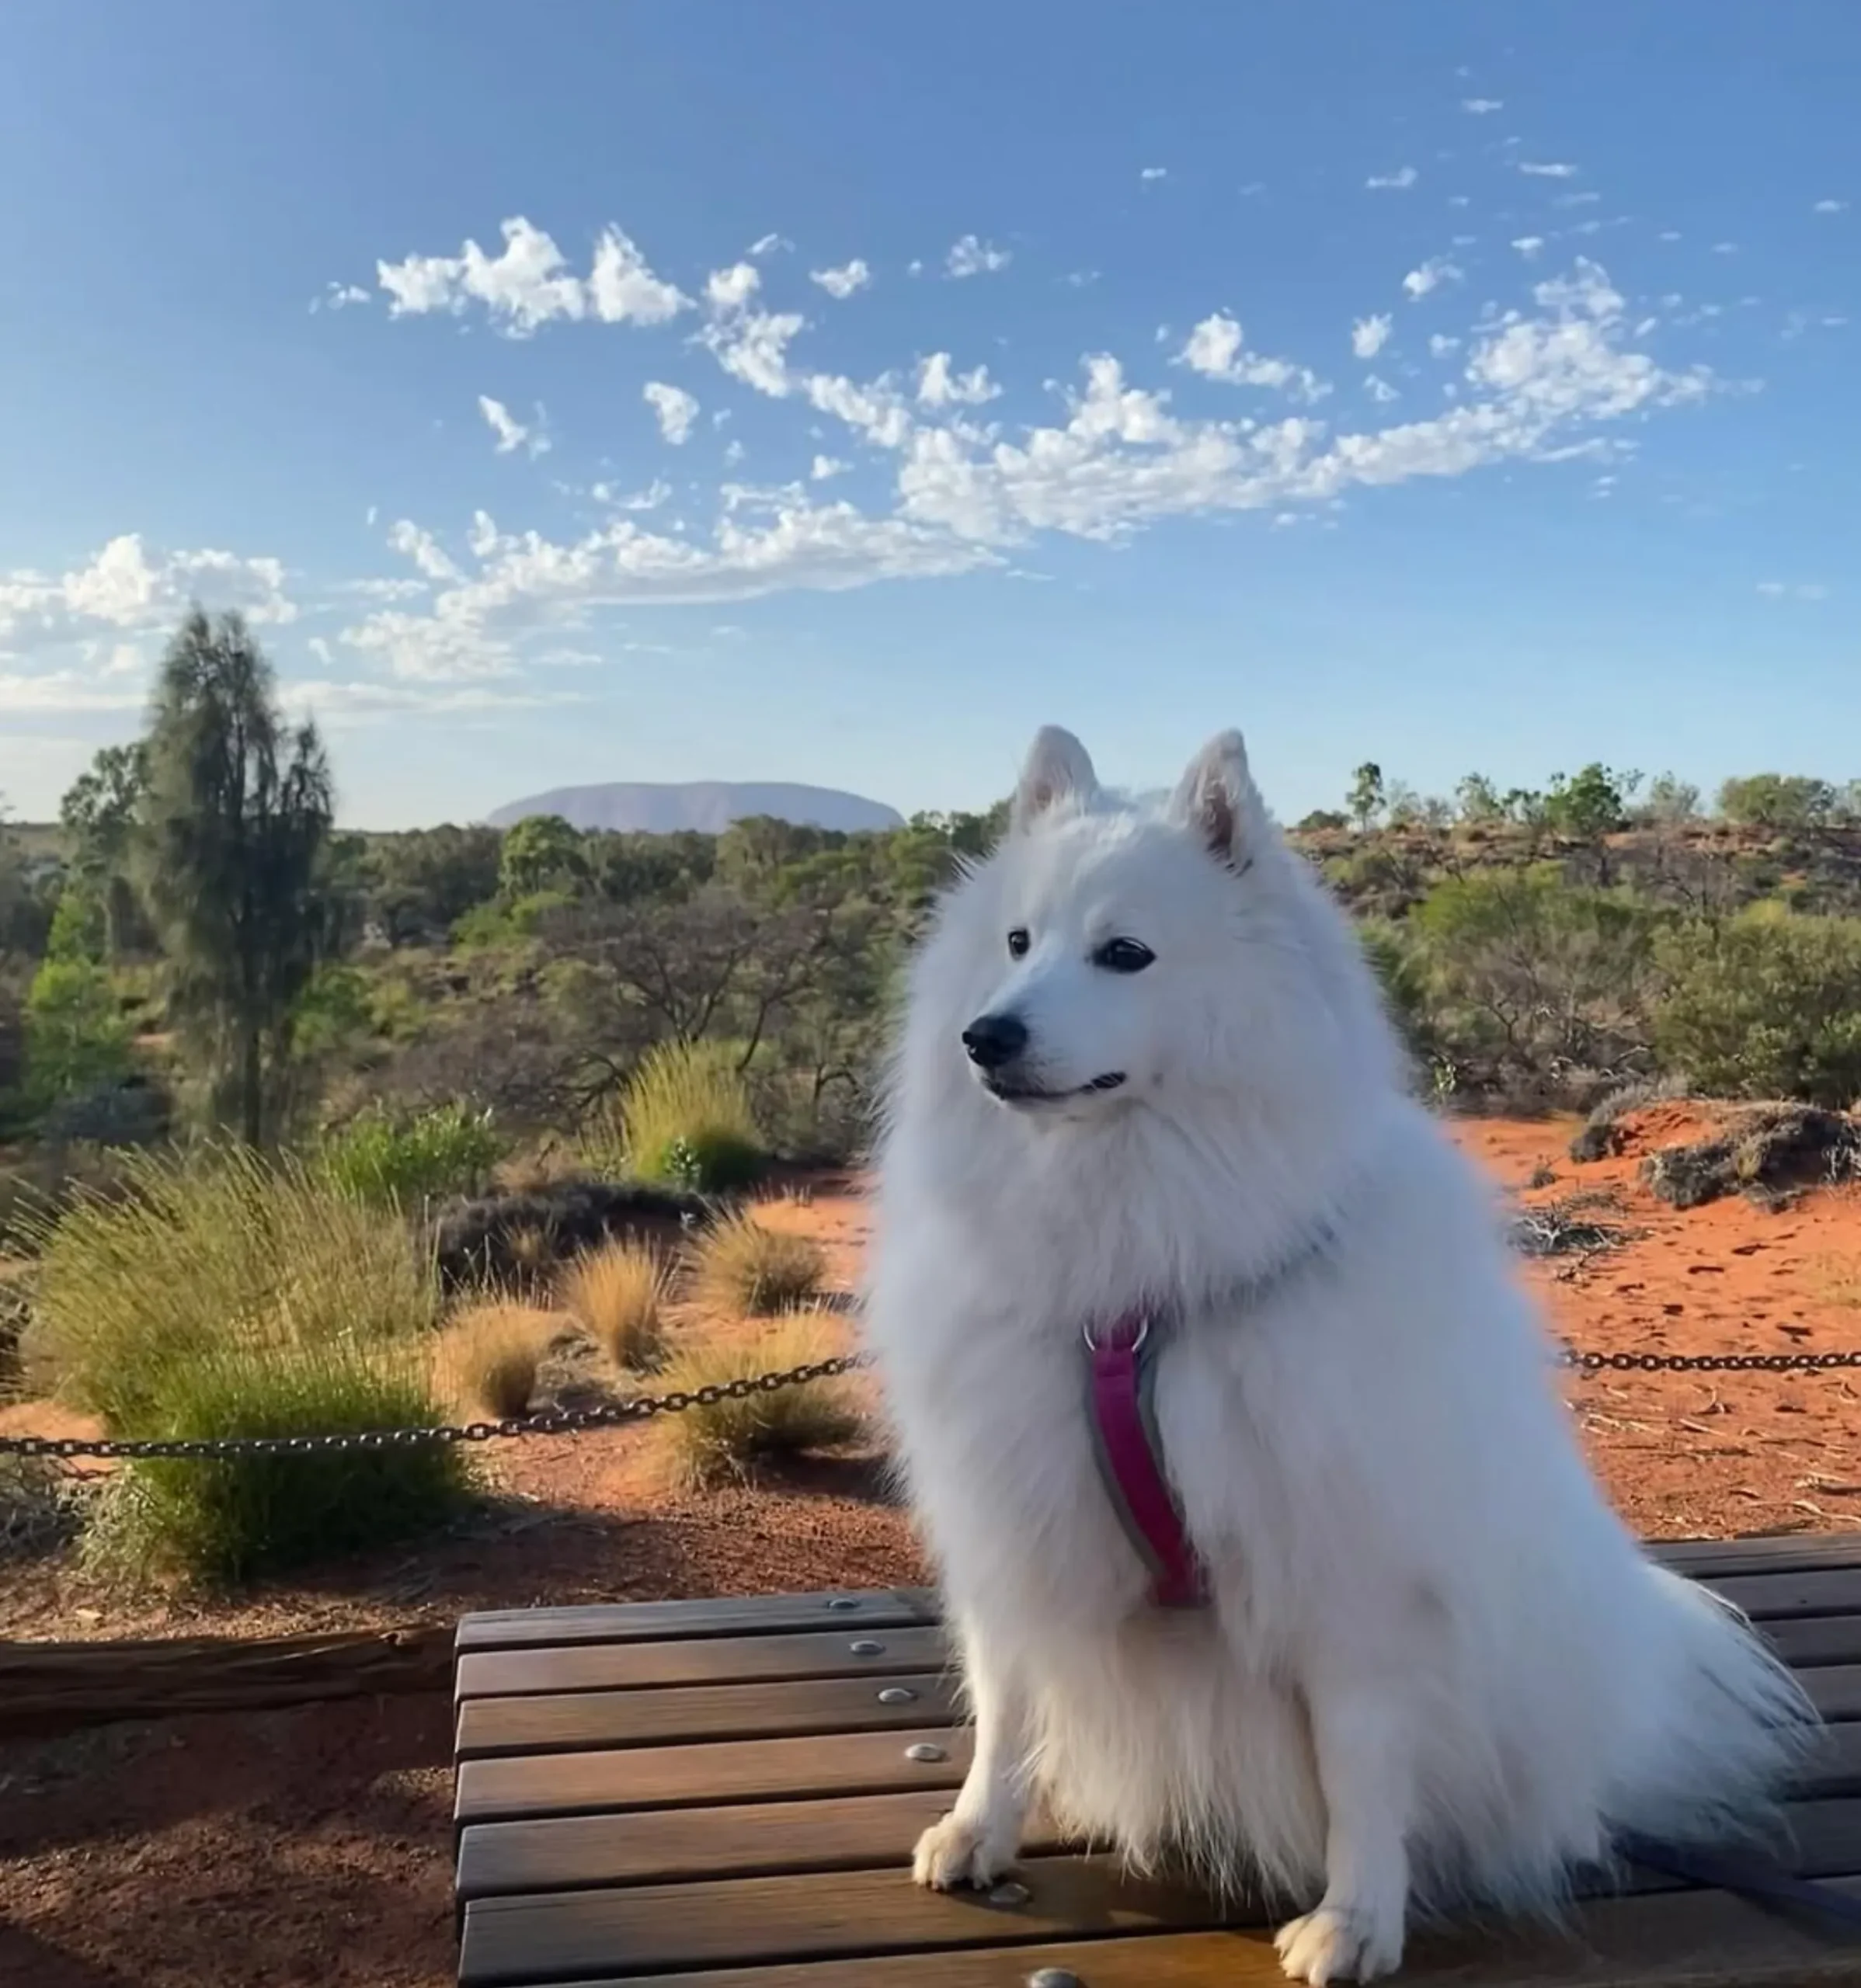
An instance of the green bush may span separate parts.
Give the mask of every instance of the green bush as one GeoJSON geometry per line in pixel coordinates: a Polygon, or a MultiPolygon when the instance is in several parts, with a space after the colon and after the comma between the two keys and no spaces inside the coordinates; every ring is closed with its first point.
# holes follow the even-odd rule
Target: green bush
{"type": "Polygon", "coordinates": [[[1661,914],[1625,891],[1574,888],[1556,864],[1475,871],[1437,883],[1410,916],[1427,973],[1428,1025],[1439,1056],[1458,1086],[1513,1095],[1521,1102],[1565,1099],[1602,1079],[1640,1073],[1650,1059],[1647,1006],[1653,979],[1653,944],[1661,914]]]}
{"type": "Polygon", "coordinates": [[[318,1154],[318,1171],[338,1190],[378,1206],[412,1210],[429,1201],[475,1192],[506,1152],[489,1111],[475,1113],[454,1102],[405,1117],[375,1110],[326,1138],[318,1154]]]}
{"type": "Polygon", "coordinates": [[[727,1044],[674,1041],[660,1044],[646,1055],[627,1086],[621,1106],[620,1131],[629,1167],[636,1177],[704,1193],[729,1192],[751,1185],[764,1171],[767,1159],[737,1059],[727,1044]]]}
{"type": "Polygon", "coordinates": [[[78,1187],[58,1214],[47,1210],[20,1224],[41,1255],[26,1356],[54,1376],[61,1395],[126,1436],[149,1433],[179,1375],[201,1368],[228,1347],[282,1360],[311,1348],[386,1348],[423,1334],[437,1313],[436,1281],[430,1265],[415,1253],[399,1217],[336,1190],[295,1162],[271,1164],[245,1149],[211,1147],[189,1159],[139,1154],[124,1156],[108,1190],[78,1187]]]}
{"type": "Polygon", "coordinates": [[[32,1107],[43,1112],[60,1100],[118,1082],[131,1068],[130,1034],[107,970],[88,959],[70,957],[44,960],[33,979],[24,1011],[24,1055],[26,1097],[32,1107]]]}
{"type": "Polygon", "coordinates": [[[1844,1109],[1861,1097],[1861,919],[1796,915],[1767,907],[1754,907],[1724,923],[1692,922],[1663,935],[1657,947],[1657,961],[1667,984],[1652,1017],[1654,1041],[1663,1065],[1686,1069],[1698,1088],[1710,1094],[1797,1099],[1844,1109]]]}
{"type": "MultiPolygon", "coordinates": [[[[436,1445],[308,1455],[135,1461],[113,1488],[96,1549],[99,1560],[216,1584],[232,1584],[394,1541],[443,1523],[457,1507],[469,1486],[464,1459],[452,1445],[436,1445]]],[[[429,1425],[444,1419],[410,1350],[337,1342],[280,1350],[262,1343],[229,1341],[193,1361],[169,1368],[140,1433],[165,1438],[297,1437],[429,1425]]]]}

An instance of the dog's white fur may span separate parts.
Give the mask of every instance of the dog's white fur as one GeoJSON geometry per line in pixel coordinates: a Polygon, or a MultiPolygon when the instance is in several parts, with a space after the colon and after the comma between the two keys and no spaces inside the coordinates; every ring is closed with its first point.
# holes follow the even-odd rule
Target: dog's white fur
{"type": "Polygon", "coordinates": [[[913,1501],[938,1564],[976,1726],[974,1763],[952,1811],[918,1845],[916,1875],[933,1886],[992,1882],[1014,1858],[1031,1795],[1059,1825],[1118,1845],[1140,1866],[1183,1855],[1212,1879],[1318,1899],[1278,1936],[1286,1973],[1310,1983],[1372,1978],[1399,1965],[1408,1912],[1480,1900],[1511,1910],[1555,1910],[1574,1864],[1604,1857],[1616,1830],[1692,1840],[1763,1820],[1812,1716],[1796,1685],[1733,1612],[1646,1560],[1589,1477],[1487,1191],[1407,1087],[1401,1053],[1349,924],[1269,820],[1232,732],[1204,749],[1165,810],[1139,815],[1102,796],[1078,741],[1050,728],[1035,742],[1003,846],[949,894],[914,964],[883,1130],[865,1311],[913,1501]],[[1141,1305],[1170,1319],[1156,1393],[1162,1450],[1213,1590],[1206,1611],[1160,1612],[1096,1472],[1084,1408],[1080,1328],[1141,1305]],[[1021,1079],[1057,1093],[1122,1072],[1122,1086],[1039,1104],[999,1103],[979,1082],[959,1037],[974,1017],[1015,1012],[1031,1031],[1021,1079]],[[1112,937],[1137,938],[1157,955],[1146,971],[1108,972],[1090,956],[1112,937]]]}

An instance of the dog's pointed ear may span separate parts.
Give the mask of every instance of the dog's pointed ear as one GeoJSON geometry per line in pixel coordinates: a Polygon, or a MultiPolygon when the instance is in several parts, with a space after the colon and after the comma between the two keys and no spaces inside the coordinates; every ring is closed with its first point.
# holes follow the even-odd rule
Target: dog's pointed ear
{"type": "Polygon", "coordinates": [[[1217,859],[1239,871],[1249,867],[1265,833],[1266,812],[1249,770],[1244,739],[1239,731],[1228,730],[1212,739],[1191,762],[1175,791],[1171,805],[1171,814],[1196,836],[1217,859]]]}
{"type": "Polygon", "coordinates": [[[1094,766],[1084,747],[1070,732],[1049,725],[1039,730],[1027,756],[1011,810],[1011,825],[1016,832],[1024,831],[1062,801],[1088,801],[1098,790],[1094,766]]]}

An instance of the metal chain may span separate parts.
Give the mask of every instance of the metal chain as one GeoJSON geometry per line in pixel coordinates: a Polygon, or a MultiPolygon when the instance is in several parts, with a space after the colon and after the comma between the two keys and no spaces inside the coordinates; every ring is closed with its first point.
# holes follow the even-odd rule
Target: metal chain
{"type": "MultiPolygon", "coordinates": [[[[309,1436],[151,1440],[87,1439],[0,1435],[0,1454],[57,1460],[86,1458],[112,1460],[228,1459],[244,1457],[296,1456],[447,1445],[527,1437],[576,1434],[627,1424],[838,1377],[869,1365],[869,1355],[856,1354],[657,1396],[644,1395],[589,1409],[560,1409],[494,1421],[309,1436]]],[[[1589,1378],[1605,1372],[1672,1373],[1822,1371],[1861,1367],[1861,1350],[1758,1354],[1682,1354],[1582,1350],[1566,1345],[1560,1364],[1589,1378]]]]}
{"type": "Polygon", "coordinates": [[[131,1440],[0,1436],[0,1453],[56,1460],[92,1458],[113,1460],[223,1459],[245,1457],[297,1456],[448,1445],[537,1435],[561,1435],[624,1425],[837,1377],[868,1364],[867,1355],[837,1356],[787,1370],[583,1409],[558,1409],[522,1416],[468,1423],[290,1437],[131,1440]]]}

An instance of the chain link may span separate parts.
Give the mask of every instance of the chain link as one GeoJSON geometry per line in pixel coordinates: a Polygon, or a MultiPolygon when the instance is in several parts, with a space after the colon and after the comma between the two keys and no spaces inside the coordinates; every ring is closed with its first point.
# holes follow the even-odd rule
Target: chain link
{"type": "MultiPolygon", "coordinates": [[[[61,1461],[82,1458],[113,1460],[229,1459],[244,1457],[301,1456],[475,1443],[527,1437],[570,1434],[625,1425],[844,1375],[870,1364],[869,1355],[840,1355],[786,1370],[583,1409],[559,1409],[495,1421],[308,1436],[144,1440],[90,1439],[0,1435],[0,1454],[61,1461]]],[[[1588,1378],[1605,1373],[1814,1372],[1861,1368],[1861,1351],[1692,1355],[1623,1351],[1606,1354],[1565,1345],[1560,1364],[1588,1378]]]]}
{"type": "Polygon", "coordinates": [[[786,1370],[583,1409],[558,1409],[522,1416],[461,1424],[289,1437],[132,1440],[0,1436],[0,1453],[59,1461],[80,1458],[117,1460],[224,1459],[247,1457],[308,1456],[350,1451],[413,1448],[527,1437],[571,1434],[628,1424],[839,1377],[868,1364],[866,1354],[833,1357],[786,1370]]]}

